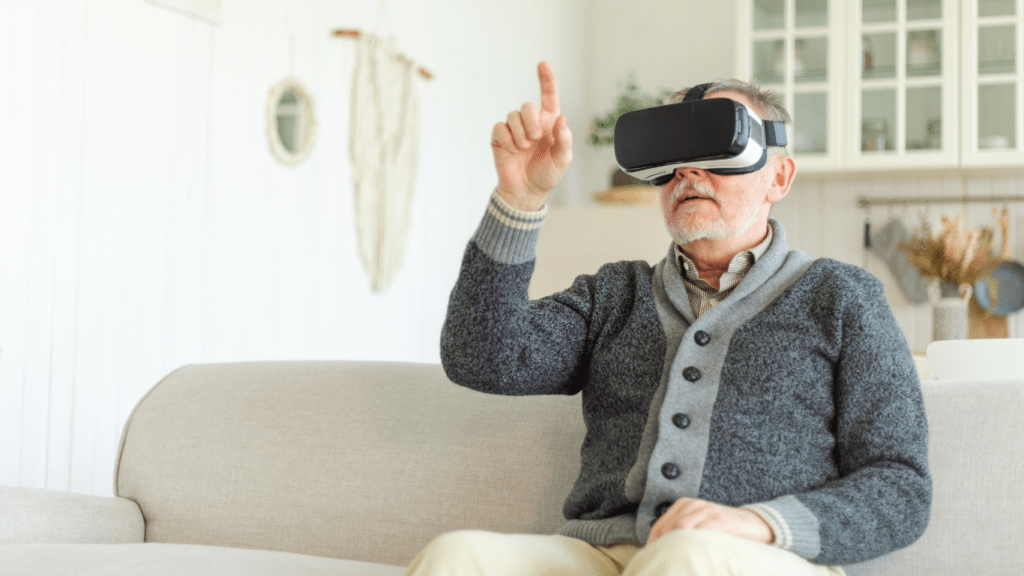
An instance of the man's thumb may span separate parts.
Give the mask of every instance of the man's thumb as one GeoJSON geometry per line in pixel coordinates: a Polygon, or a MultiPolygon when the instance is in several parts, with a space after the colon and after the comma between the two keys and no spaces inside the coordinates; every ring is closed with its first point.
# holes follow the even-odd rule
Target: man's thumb
{"type": "Polygon", "coordinates": [[[563,115],[559,115],[553,128],[554,142],[554,150],[557,156],[563,156],[568,155],[571,160],[572,135],[567,124],[567,118],[563,115]]]}

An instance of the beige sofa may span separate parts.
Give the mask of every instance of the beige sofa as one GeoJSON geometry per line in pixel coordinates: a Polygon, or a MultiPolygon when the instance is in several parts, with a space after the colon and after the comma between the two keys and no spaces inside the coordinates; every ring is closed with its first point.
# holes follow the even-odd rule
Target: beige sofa
{"type": "MultiPolygon", "coordinates": [[[[114,480],[116,499],[28,488],[0,488],[0,574],[37,575],[278,575],[395,576],[432,537],[448,530],[474,528],[510,532],[552,533],[562,525],[561,506],[578,472],[578,453],[584,430],[577,397],[499,397],[473,392],[450,383],[438,365],[384,362],[307,361],[190,365],[176,370],[155,386],[138,404],[124,429],[114,480]]],[[[930,425],[934,499],[932,520],[925,535],[911,547],[868,563],[847,567],[849,575],[1024,575],[1024,379],[1020,380],[924,382],[930,425]]]]}

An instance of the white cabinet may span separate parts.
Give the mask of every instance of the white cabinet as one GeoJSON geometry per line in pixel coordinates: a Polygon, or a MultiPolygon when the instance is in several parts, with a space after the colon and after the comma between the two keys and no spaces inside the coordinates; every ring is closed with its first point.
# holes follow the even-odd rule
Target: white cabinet
{"type": "Polygon", "coordinates": [[[963,99],[963,164],[967,166],[1024,166],[1024,64],[1024,0],[972,0],[964,2],[962,7],[963,37],[963,78],[961,92],[963,99]]]}
{"type": "Polygon", "coordinates": [[[959,76],[958,3],[954,0],[861,0],[848,3],[848,28],[850,32],[846,53],[846,91],[849,96],[849,105],[845,121],[846,145],[846,167],[854,169],[917,168],[921,167],[956,166],[959,161],[959,76]]]}
{"type": "Polygon", "coordinates": [[[743,71],[738,78],[752,79],[760,85],[777,91],[793,117],[793,131],[789,134],[790,148],[800,159],[801,170],[828,170],[841,168],[843,162],[841,121],[844,108],[843,75],[845,12],[840,0],[739,0],[737,12],[739,24],[738,69],[743,71]]]}
{"type": "Polygon", "coordinates": [[[737,75],[781,92],[794,120],[791,149],[805,171],[863,170],[995,166],[1021,166],[1024,162],[1024,0],[738,0],[737,75]]]}

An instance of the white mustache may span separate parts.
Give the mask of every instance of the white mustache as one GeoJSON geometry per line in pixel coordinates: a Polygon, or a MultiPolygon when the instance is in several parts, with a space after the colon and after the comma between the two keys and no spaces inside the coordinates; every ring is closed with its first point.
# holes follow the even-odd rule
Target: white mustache
{"type": "Polygon", "coordinates": [[[714,190],[709,184],[699,181],[681,180],[675,187],[672,192],[670,198],[671,204],[674,204],[684,197],[698,195],[702,197],[709,198],[717,202],[718,198],[714,190]],[[691,193],[696,192],[696,194],[691,193]]]}

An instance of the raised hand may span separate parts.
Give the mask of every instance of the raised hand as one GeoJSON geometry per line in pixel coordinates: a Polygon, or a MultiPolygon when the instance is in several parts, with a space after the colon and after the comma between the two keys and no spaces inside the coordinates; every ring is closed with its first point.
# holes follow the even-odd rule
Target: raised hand
{"type": "Polygon", "coordinates": [[[498,192],[506,202],[518,209],[533,211],[541,209],[550,191],[563,177],[572,159],[572,136],[567,124],[565,116],[560,114],[557,86],[553,70],[548,62],[541,62],[537,68],[541,91],[541,104],[539,109],[533,102],[527,102],[518,110],[509,113],[505,122],[499,122],[493,127],[491,143],[498,179],[498,192]]]}

